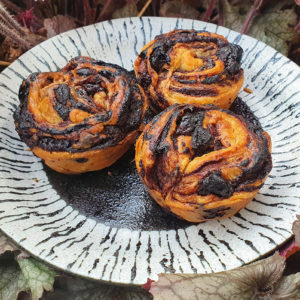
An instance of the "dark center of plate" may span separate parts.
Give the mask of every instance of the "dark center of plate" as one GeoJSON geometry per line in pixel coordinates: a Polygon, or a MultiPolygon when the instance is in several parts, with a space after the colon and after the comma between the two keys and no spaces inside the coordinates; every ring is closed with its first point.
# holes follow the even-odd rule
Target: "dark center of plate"
{"type": "Polygon", "coordinates": [[[134,230],[149,230],[182,228],[190,225],[190,223],[180,220],[162,209],[149,195],[139,177],[135,166],[134,155],[134,147],[131,147],[129,151],[119,160],[114,165],[99,171],[86,173],[79,175],[65,175],[56,172],[47,167],[44,167],[49,180],[53,187],[57,192],[66,202],[86,216],[94,218],[99,222],[109,226],[127,228],[134,230]]]}

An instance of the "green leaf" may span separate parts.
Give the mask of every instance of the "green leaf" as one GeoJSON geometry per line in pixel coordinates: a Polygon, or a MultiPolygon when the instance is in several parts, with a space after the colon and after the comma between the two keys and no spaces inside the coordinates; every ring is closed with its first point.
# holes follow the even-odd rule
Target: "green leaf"
{"type": "MultiPolygon", "coordinates": [[[[292,6],[290,7],[294,2],[290,0],[285,0],[283,1],[276,1],[268,4],[265,9],[258,14],[252,21],[246,33],[251,36],[255,37],[255,38],[264,42],[285,55],[288,55],[289,45],[298,38],[297,33],[294,28],[297,22],[297,16],[292,6]]],[[[228,0],[221,0],[224,13],[224,25],[236,31],[241,32],[244,23],[248,14],[251,9],[251,5],[250,5],[244,1],[239,4],[234,6],[229,3],[228,0]]]]}
{"type": "Polygon", "coordinates": [[[284,8],[288,1],[278,1],[274,6],[270,5],[263,15],[259,15],[254,21],[251,26],[248,33],[252,36],[264,42],[277,50],[285,55],[288,55],[289,48],[289,44],[297,39],[298,35],[294,28],[297,22],[297,16],[295,12],[292,8],[284,8]]]}
{"type": "Polygon", "coordinates": [[[300,272],[298,273],[287,276],[283,276],[282,278],[276,286],[274,291],[273,293],[277,298],[274,299],[285,299],[287,300],[300,299],[300,272]]]}
{"type": "Polygon", "coordinates": [[[42,297],[44,289],[47,291],[52,291],[53,289],[54,277],[56,276],[56,272],[51,269],[42,263],[32,258],[21,258],[17,260],[21,270],[23,274],[27,284],[30,289],[32,296],[32,300],[37,300],[42,297]]]}
{"type": "Polygon", "coordinates": [[[152,299],[151,295],[147,292],[141,288],[137,287],[124,287],[116,286],[109,284],[101,283],[74,277],[68,276],[61,276],[56,279],[55,287],[55,291],[51,293],[46,293],[43,298],[45,300],[63,300],[67,299],[78,300],[110,300],[114,299],[121,300],[148,300],[152,299]]]}
{"type": "Polygon", "coordinates": [[[21,291],[25,291],[29,290],[28,284],[23,275],[18,265],[15,261],[13,255],[8,253],[1,255],[0,264],[0,300],[16,300],[18,295],[21,291]]]}
{"type": "Polygon", "coordinates": [[[212,274],[195,275],[181,274],[161,274],[158,281],[151,284],[150,292],[154,297],[155,300],[178,300],[190,300],[209,299],[214,300],[235,299],[239,300],[258,299],[299,299],[300,293],[300,273],[283,277],[282,274],[285,267],[285,259],[276,253],[272,256],[249,265],[229,271],[212,274]]]}
{"type": "Polygon", "coordinates": [[[244,23],[246,18],[247,13],[249,12],[251,8],[251,4],[247,1],[243,1],[238,5],[234,6],[229,3],[228,0],[220,0],[223,8],[224,20],[224,26],[238,32],[241,32],[244,23]]]}

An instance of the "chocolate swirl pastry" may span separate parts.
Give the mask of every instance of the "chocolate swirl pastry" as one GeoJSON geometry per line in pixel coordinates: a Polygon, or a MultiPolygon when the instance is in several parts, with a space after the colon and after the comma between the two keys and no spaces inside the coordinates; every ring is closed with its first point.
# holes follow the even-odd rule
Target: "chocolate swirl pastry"
{"type": "Polygon", "coordinates": [[[78,57],[73,59],[62,69],[56,72],[49,72],[30,75],[21,85],[19,93],[20,104],[14,114],[16,129],[22,139],[38,157],[42,158],[49,167],[59,172],[73,174],[102,169],[112,164],[123,155],[134,142],[146,109],[145,95],[132,74],[119,66],[99,61],[86,57],[78,57]]]}
{"type": "Polygon", "coordinates": [[[173,105],[155,117],[145,128],[136,145],[136,165],[141,179],[146,186],[150,194],[157,203],[181,218],[191,222],[200,222],[210,219],[218,219],[232,216],[251,201],[265,181],[272,167],[271,152],[271,143],[269,135],[263,131],[259,123],[251,124],[232,112],[218,108],[212,105],[199,106],[187,105],[173,105]]]}
{"type": "Polygon", "coordinates": [[[224,37],[217,34],[202,31],[188,30],[174,30],[174,31],[164,34],[158,36],[144,47],[136,60],[134,65],[135,73],[139,83],[144,89],[151,101],[152,108],[156,111],[160,111],[173,104],[192,104],[196,105],[213,104],[228,109],[236,97],[243,83],[244,76],[241,67],[241,59],[243,51],[241,47],[237,45],[229,43],[224,37]]]}

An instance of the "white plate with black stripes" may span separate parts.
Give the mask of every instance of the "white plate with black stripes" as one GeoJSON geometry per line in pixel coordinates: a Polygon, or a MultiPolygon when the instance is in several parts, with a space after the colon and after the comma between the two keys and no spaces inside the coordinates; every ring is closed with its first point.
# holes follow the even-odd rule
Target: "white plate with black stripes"
{"type": "Polygon", "coordinates": [[[298,153],[300,149],[300,107],[299,103],[300,71],[298,66],[265,44],[254,39],[215,25],[186,19],[146,18],[120,19],[101,23],[70,31],[50,39],[30,50],[2,72],[0,76],[1,103],[0,134],[0,228],[18,244],[33,255],[56,267],[85,277],[126,284],[143,284],[148,278],[157,279],[157,274],[166,272],[187,273],[207,273],[233,269],[256,259],[274,249],[291,237],[291,227],[296,215],[300,210],[300,157],[298,153]],[[253,90],[252,95],[241,91],[240,95],[252,110],[272,139],[273,151],[273,168],[267,181],[255,199],[235,217],[220,221],[211,221],[197,225],[189,224],[166,214],[151,200],[137,176],[132,158],[134,153],[131,149],[121,160],[111,167],[102,171],[72,177],[56,173],[45,167],[41,161],[30,152],[15,132],[12,114],[18,104],[18,88],[24,78],[33,72],[53,71],[64,66],[68,60],[80,54],[120,65],[131,70],[136,56],[143,46],[159,34],[171,31],[176,28],[206,30],[224,35],[229,41],[239,44],[244,50],[242,67],[245,73],[245,86],[253,90]]]}

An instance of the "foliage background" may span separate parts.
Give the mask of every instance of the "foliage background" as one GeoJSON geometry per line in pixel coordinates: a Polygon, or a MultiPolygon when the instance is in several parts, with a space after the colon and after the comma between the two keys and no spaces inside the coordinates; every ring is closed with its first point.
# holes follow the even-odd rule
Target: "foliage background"
{"type": "Polygon", "coordinates": [[[1,0],[3,5],[0,9],[0,58],[2,67],[7,65],[28,49],[46,39],[67,30],[114,18],[138,16],[157,16],[190,18],[215,23],[252,36],[266,43],[296,62],[300,65],[300,42],[299,38],[300,28],[300,0],[178,0],[1,0]],[[9,16],[5,15],[6,10],[17,22],[19,28],[14,27],[9,20],[9,16]]]}

